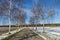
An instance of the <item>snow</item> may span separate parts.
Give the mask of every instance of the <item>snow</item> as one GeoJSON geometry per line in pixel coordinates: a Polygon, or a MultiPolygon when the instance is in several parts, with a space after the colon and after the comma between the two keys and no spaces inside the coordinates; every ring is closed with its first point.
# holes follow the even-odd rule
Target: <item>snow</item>
{"type": "MultiPolygon", "coordinates": [[[[51,38],[55,40],[60,40],[60,27],[45,27],[45,29],[46,35],[47,35],[51,38]]],[[[37,31],[39,32],[43,32],[43,27],[37,27],[37,31]]],[[[33,30],[33,27],[29,27],[32,28],[33,30]]],[[[35,27],[34,28],[35,30],[35,27]]]]}
{"type": "MultiPolygon", "coordinates": [[[[45,27],[45,32],[55,35],[60,36],[60,27],[45,27]]],[[[43,31],[43,27],[37,27],[38,32],[42,32],[43,31]]],[[[29,28],[33,28],[33,27],[31,27],[29,28]]],[[[35,29],[35,26],[34,28],[35,29]]]]}

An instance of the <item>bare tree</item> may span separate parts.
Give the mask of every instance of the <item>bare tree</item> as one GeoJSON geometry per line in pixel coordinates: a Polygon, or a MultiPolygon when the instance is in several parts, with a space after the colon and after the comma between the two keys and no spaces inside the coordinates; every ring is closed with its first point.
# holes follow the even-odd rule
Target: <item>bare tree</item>
{"type": "MultiPolygon", "coordinates": [[[[43,26],[43,33],[44,31],[44,23],[45,17],[45,13],[44,9],[45,5],[41,3],[39,3],[35,1],[34,3],[33,12],[34,17],[35,15],[36,25],[38,21],[38,20],[42,20],[43,26]]],[[[36,29],[37,29],[37,28],[36,27],[36,29]]]]}
{"type": "Polygon", "coordinates": [[[15,12],[12,12],[16,15],[13,16],[13,20],[17,21],[18,24],[25,24],[25,21],[27,17],[26,16],[26,12],[21,9],[16,10],[15,12]]]}
{"type": "Polygon", "coordinates": [[[9,3],[8,2],[10,1],[6,0],[5,1],[0,3],[0,15],[1,13],[0,17],[1,15],[5,15],[5,12],[8,12],[9,7],[8,9],[9,3]]]}
{"type": "Polygon", "coordinates": [[[27,17],[26,12],[22,11],[22,13],[20,17],[20,20],[22,24],[25,24],[26,20],[27,17]]]}
{"type": "Polygon", "coordinates": [[[35,18],[33,15],[32,17],[30,17],[29,23],[33,26],[33,30],[34,30],[35,18]]]}
{"type": "Polygon", "coordinates": [[[19,9],[19,7],[21,8],[22,7],[23,1],[22,0],[3,0],[3,2],[1,2],[1,4],[0,4],[0,9],[1,11],[0,14],[4,15],[4,16],[7,16],[8,19],[9,19],[9,31],[10,31],[10,27],[12,26],[10,24],[11,24],[11,15],[13,14],[11,11],[13,8],[17,8],[16,6],[18,4],[18,6],[19,6],[18,9],[19,9]],[[13,3],[13,4],[12,4],[13,3]],[[21,7],[20,6],[21,6],[21,7]],[[12,14],[11,14],[12,13],[12,14]]]}
{"type": "Polygon", "coordinates": [[[12,5],[11,5],[12,6],[11,9],[9,7],[11,6],[9,4],[10,4],[10,0],[5,0],[5,1],[4,0],[0,3],[0,16],[5,15],[5,16],[8,16],[9,10],[11,11],[10,16],[11,17],[11,15],[13,15],[12,11],[15,12],[16,11],[16,14],[18,9],[21,9],[22,7],[24,7],[23,5],[24,5],[25,0],[12,0],[12,5]],[[17,4],[18,8],[16,7],[17,4]],[[17,8],[16,10],[15,8],[17,8]],[[11,10],[13,10],[11,11],[11,10]]]}
{"type": "Polygon", "coordinates": [[[35,21],[35,18],[33,16],[29,18],[31,19],[29,20],[30,24],[34,25],[35,21]]]}
{"type": "Polygon", "coordinates": [[[50,24],[52,22],[53,24],[53,20],[55,16],[55,10],[52,8],[51,7],[48,11],[48,19],[50,19],[50,24]]]}
{"type": "Polygon", "coordinates": [[[38,22],[37,21],[39,20],[39,16],[37,4],[37,0],[33,0],[33,8],[32,9],[33,15],[35,18],[35,22],[34,22],[36,25],[36,31],[37,29],[37,24],[38,22]]]}

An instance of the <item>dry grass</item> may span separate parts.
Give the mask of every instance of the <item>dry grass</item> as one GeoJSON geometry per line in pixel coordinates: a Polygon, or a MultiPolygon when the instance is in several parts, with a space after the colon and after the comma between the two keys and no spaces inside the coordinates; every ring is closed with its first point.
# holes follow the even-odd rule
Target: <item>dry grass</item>
{"type": "MultiPolygon", "coordinates": [[[[9,27],[0,27],[0,35],[5,33],[9,31],[9,27]]],[[[11,27],[11,31],[17,29],[17,27],[11,27]]]]}

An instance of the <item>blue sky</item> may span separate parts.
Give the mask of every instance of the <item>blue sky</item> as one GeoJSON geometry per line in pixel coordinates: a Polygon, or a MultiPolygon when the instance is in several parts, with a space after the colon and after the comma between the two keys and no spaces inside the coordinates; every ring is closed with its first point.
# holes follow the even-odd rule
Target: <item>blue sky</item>
{"type": "MultiPolygon", "coordinates": [[[[53,5],[54,10],[55,8],[56,13],[53,23],[60,23],[60,0],[39,0],[38,2],[45,4],[46,2],[46,9],[47,9],[53,5]]],[[[27,7],[32,7],[32,3],[31,0],[29,0],[27,3],[27,7]]],[[[29,17],[31,14],[30,15],[31,12],[30,11],[32,10],[28,9],[30,8],[26,9],[28,13],[29,17]]]]}
{"type": "MultiPolygon", "coordinates": [[[[55,18],[54,23],[60,23],[60,0],[38,0],[39,3],[46,4],[46,9],[47,9],[52,6],[52,5],[55,7],[53,7],[55,10],[57,15],[55,15],[55,18]],[[54,4],[55,5],[53,5],[53,4],[54,4]]],[[[32,2],[33,4],[32,0],[25,0],[25,4],[26,8],[24,9],[27,13],[28,16],[26,20],[27,20],[26,22],[28,25],[29,21],[28,23],[30,16],[32,16],[32,14],[31,10],[33,6],[32,2]]],[[[2,18],[1,18],[0,22],[1,26],[3,24],[3,20],[5,19],[2,18]]],[[[5,22],[7,22],[6,24],[8,24],[8,22],[5,20],[5,22]]],[[[1,0],[0,0],[0,4],[1,2],[1,0]]],[[[4,0],[2,0],[2,1],[3,1],[4,0]]]]}

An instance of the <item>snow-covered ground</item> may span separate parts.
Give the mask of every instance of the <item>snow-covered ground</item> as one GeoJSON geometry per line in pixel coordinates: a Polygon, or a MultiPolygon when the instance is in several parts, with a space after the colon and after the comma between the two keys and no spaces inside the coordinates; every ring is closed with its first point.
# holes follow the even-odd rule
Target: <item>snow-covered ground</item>
{"type": "MultiPolygon", "coordinates": [[[[47,34],[48,35],[53,38],[54,37],[59,40],[60,40],[60,27],[45,27],[44,30],[47,34]]],[[[43,32],[43,27],[38,27],[37,30],[39,32],[43,32]]],[[[32,28],[33,30],[33,27],[29,27],[32,28]]],[[[35,27],[34,28],[35,30],[35,27]]]]}
{"type": "MultiPolygon", "coordinates": [[[[60,35],[60,27],[45,27],[44,30],[45,32],[53,34],[60,35]]],[[[37,31],[39,32],[43,32],[43,27],[37,27],[37,31]]],[[[31,27],[32,29],[33,29],[33,27],[31,27]]],[[[34,26],[34,30],[35,28],[34,26]]]]}

